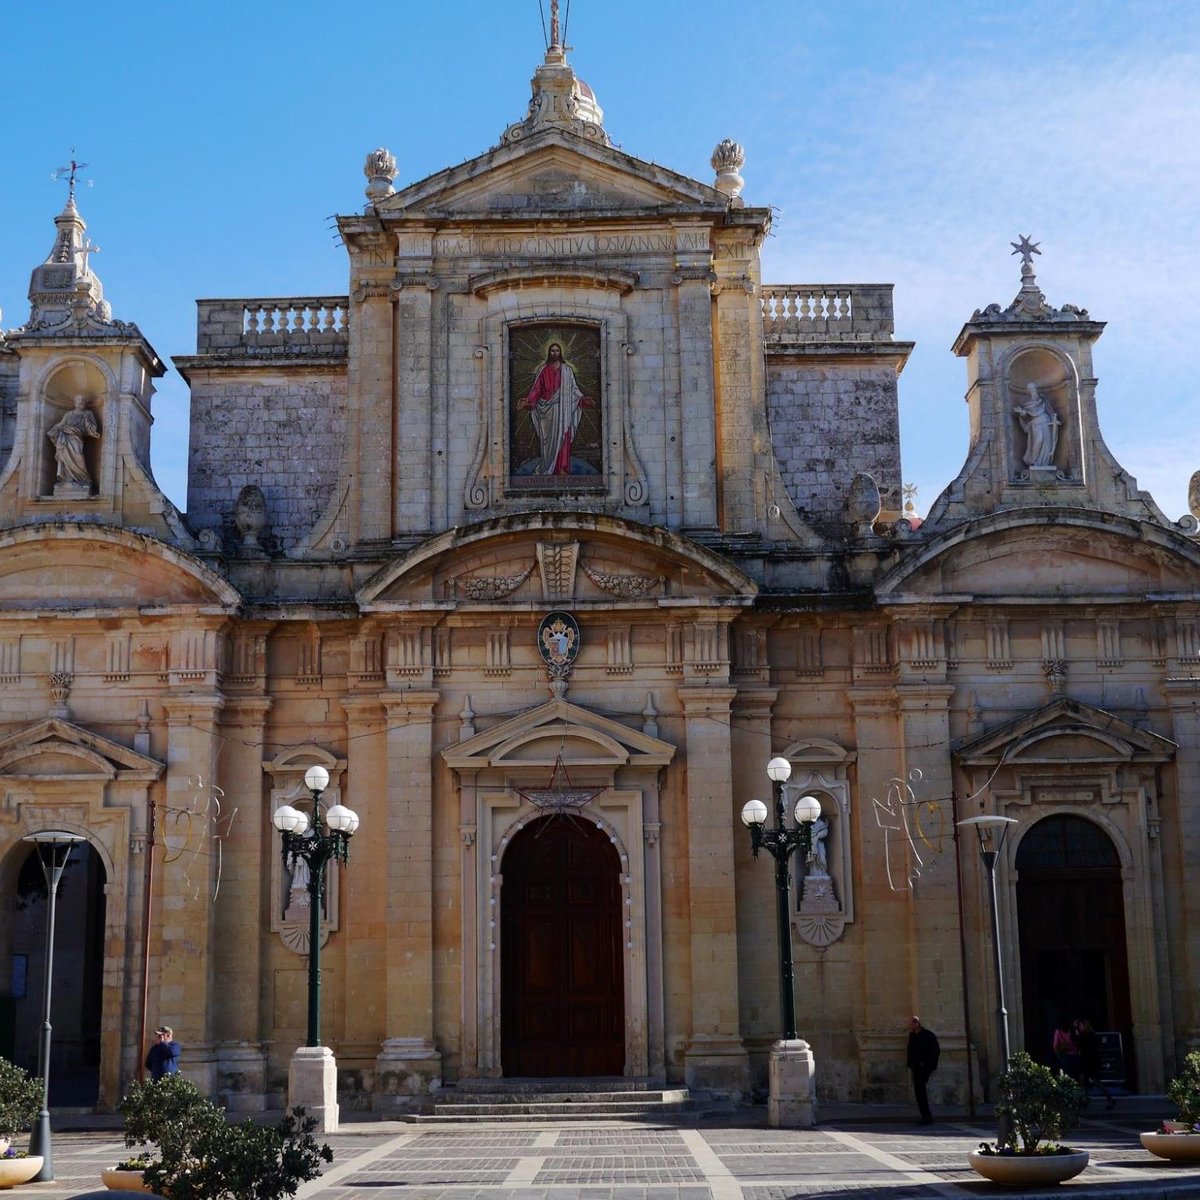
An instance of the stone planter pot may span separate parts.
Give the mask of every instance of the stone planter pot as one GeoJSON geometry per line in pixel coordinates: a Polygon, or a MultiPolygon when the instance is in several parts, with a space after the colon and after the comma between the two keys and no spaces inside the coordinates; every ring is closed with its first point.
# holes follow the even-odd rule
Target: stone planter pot
{"type": "Polygon", "coordinates": [[[6,1189],[30,1182],[41,1170],[43,1163],[43,1156],[29,1156],[24,1158],[10,1158],[0,1159],[0,1189],[6,1189]]]}
{"type": "Polygon", "coordinates": [[[101,1179],[107,1189],[113,1190],[154,1194],[149,1185],[145,1183],[143,1171],[122,1169],[114,1167],[101,1170],[101,1179]]]}
{"type": "Polygon", "coordinates": [[[1195,1162],[1200,1161],[1200,1134],[1192,1133],[1168,1133],[1147,1132],[1140,1134],[1141,1145],[1147,1150],[1158,1157],[1173,1161],[1195,1162]]]}
{"type": "Polygon", "coordinates": [[[975,1171],[988,1180],[1009,1187],[1036,1187],[1060,1183],[1081,1173],[1088,1164],[1089,1154],[1086,1150],[1064,1154],[1036,1155],[987,1155],[976,1152],[969,1152],[968,1160],[975,1171]]]}

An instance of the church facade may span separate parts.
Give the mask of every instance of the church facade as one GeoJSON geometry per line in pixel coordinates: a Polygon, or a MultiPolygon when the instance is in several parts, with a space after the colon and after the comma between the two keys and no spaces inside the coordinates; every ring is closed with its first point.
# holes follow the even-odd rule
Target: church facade
{"type": "Polygon", "coordinates": [[[800,1035],[813,1047],[821,1098],[904,1100],[906,1017],[917,1011],[944,1047],[933,1099],[984,1094],[999,1057],[986,874],[955,821],[986,812],[1017,818],[997,863],[998,913],[1013,1044],[1045,1056],[1056,1018],[1083,1014],[1106,1034],[1112,1080],[1158,1093],[1200,1034],[1195,995],[1200,917],[1184,879],[1198,839],[1200,550],[1193,517],[1171,522],[1111,457],[1096,422],[1093,348],[1104,327],[1083,309],[1046,300],[1024,240],[1017,298],[971,315],[953,346],[965,364],[971,438],[964,467],[921,522],[903,515],[896,389],[911,344],[895,338],[891,286],[764,284],[759,258],[771,211],[742,203],[741,147],[721,142],[707,183],[631,157],[611,145],[597,101],[553,40],[535,75],[530,110],[484,155],[400,188],[387,150],[368,156],[365,210],[338,219],[348,258],[346,291],[322,297],[200,300],[196,352],[173,360],[192,390],[188,512],[178,513],[148,467],[153,383],[167,368],[135,324],[113,317],[88,258],[84,221],[71,199],[30,285],[30,318],[0,340],[0,903],[15,916],[0,927],[0,1033],[17,1056],[34,1043],[43,913],[23,836],[60,828],[84,837],[59,939],[58,1055],[92,1067],[90,1098],[110,1108],[137,1072],[147,1030],[165,1022],[185,1045],[184,1071],[236,1109],[278,1104],[304,1027],[309,897],[270,820],[317,763],[362,823],[323,900],[324,1029],[344,1102],[388,1112],[467,1078],[624,1076],[747,1098],[764,1081],[767,1050],[780,1033],[775,874],[738,820],[746,801],[771,799],[767,760],[789,760],[785,800],[818,799],[817,838],[793,863],[790,909],[800,1035]]]}

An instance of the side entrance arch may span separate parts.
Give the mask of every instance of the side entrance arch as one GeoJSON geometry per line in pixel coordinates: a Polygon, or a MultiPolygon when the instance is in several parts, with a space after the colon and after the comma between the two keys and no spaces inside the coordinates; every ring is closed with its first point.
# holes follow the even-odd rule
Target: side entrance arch
{"type": "Polygon", "coordinates": [[[1056,1021],[1081,1016],[1089,1019],[1096,1030],[1120,1033],[1124,1053],[1125,1085],[1133,1087],[1135,1075],[1124,896],[1119,854],[1108,834],[1094,822],[1072,814],[1046,817],[1030,828],[1018,845],[1015,863],[1018,873],[1017,894],[1024,1028],[1027,1048],[1038,1060],[1053,1062],[1051,1039],[1056,1021]]]}
{"type": "Polygon", "coordinates": [[[618,1076],[625,1071],[625,1003],[621,870],[619,856],[610,838],[583,816],[563,814],[538,818],[525,826],[512,840],[503,858],[501,986],[501,1064],[505,1077],[618,1076]]]}

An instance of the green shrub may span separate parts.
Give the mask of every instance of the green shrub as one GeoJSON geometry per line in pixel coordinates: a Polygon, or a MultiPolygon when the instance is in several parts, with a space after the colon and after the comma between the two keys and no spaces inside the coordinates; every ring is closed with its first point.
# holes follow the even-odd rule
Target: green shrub
{"type": "Polygon", "coordinates": [[[42,1083],[27,1072],[4,1058],[0,1058],[0,1137],[11,1140],[19,1133],[30,1127],[41,1109],[43,1094],[42,1083]]]}
{"type": "Polygon", "coordinates": [[[1200,1123],[1200,1051],[1187,1054],[1182,1072],[1170,1081],[1167,1090],[1167,1097],[1179,1108],[1179,1121],[1193,1127],[1200,1123]]]}
{"type": "Polygon", "coordinates": [[[1058,1143],[1075,1125],[1086,1102],[1086,1094],[1083,1088],[1068,1076],[1036,1062],[1023,1050],[1012,1055],[1008,1069],[996,1078],[994,1110],[997,1117],[1007,1120],[1011,1133],[1006,1149],[1016,1151],[1018,1139],[1023,1153],[1031,1154],[1060,1148],[1058,1143]]]}
{"type": "Polygon", "coordinates": [[[313,1135],[317,1122],[298,1109],[274,1126],[259,1126],[251,1118],[231,1126],[222,1109],[203,1098],[193,1084],[177,1075],[134,1085],[119,1107],[125,1119],[125,1142],[128,1147],[153,1146],[158,1158],[145,1169],[144,1178],[148,1186],[177,1200],[283,1200],[294,1195],[300,1184],[320,1175],[320,1163],[333,1161],[329,1145],[318,1145],[313,1135]]]}

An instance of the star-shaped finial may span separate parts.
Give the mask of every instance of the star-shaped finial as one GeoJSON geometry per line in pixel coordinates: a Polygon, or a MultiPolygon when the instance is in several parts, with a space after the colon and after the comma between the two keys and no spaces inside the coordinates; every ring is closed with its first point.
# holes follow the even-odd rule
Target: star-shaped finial
{"type": "Polygon", "coordinates": [[[1033,242],[1028,235],[1019,235],[1020,241],[1009,243],[1013,248],[1013,254],[1021,254],[1023,266],[1031,266],[1033,254],[1040,254],[1039,243],[1033,242]]]}

